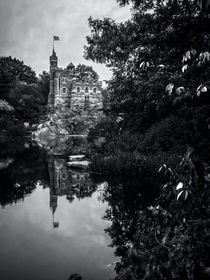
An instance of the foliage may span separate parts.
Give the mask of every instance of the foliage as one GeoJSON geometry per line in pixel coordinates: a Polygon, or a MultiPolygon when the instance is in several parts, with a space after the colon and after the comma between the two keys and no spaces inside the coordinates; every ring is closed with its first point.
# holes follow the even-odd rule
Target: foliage
{"type": "Polygon", "coordinates": [[[16,113],[17,118],[21,120],[34,122],[38,122],[40,116],[44,111],[44,107],[45,101],[43,95],[40,93],[39,88],[37,85],[32,85],[18,84],[15,89],[11,90],[9,95],[10,103],[14,106],[16,113]]]}
{"type": "Polygon", "coordinates": [[[44,183],[48,182],[48,171],[44,159],[45,154],[36,147],[33,147],[29,149],[25,149],[24,142],[26,139],[16,137],[14,138],[8,138],[6,142],[1,139],[0,144],[0,160],[2,163],[7,162],[10,158],[8,167],[0,169],[0,205],[5,206],[9,204],[16,203],[19,201],[24,199],[26,195],[31,194],[35,189],[38,181],[44,183]]]}
{"type": "Polygon", "coordinates": [[[162,176],[166,176],[166,181],[161,188],[160,195],[150,206],[139,201],[138,205],[134,206],[135,201],[133,201],[128,209],[122,208],[125,205],[127,198],[125,197],[120,200],[123,194],[120,186],[113,188],[105,188],[103,198],[110,204],[105,217],[112,222],[111,226],[106,230],[112,238],[112,244],[116,249],[116,255],[122,258],[116,264],[115,268],[117,273],[116,280],[133,279],[205,279],[209,279],[209,226],[210,209],[209,204],[209,191],[210,181],[207,166],[203,165],[200,160],[197,153],[190,147],[178,167],[173,170],[164,164],[159,170],[162,176]],[[132,208],[135,213],[131,214],[132,208]]]}
{"type": "Polygon", "coordinates": [[[10,88],[14,87],[17,82],[20,81],[28,83],[28,84],[37,82],[36,74],[35,73],[31,68],[30,66],[25,65],[23,61],[19,61],[19,60],[10,56],[8,57],[0,57],[0,96],[6,98],[10,88]]]}
{"type": "Polygon", "coordinates": [[[92,81],[94,82],[98,81],[99,76],[98,75],[93,69],[92,66],[88,66],[83,64],[78,64],[75,69],[75,74],[78,81],[92,81]]]}
{"type": "Polygon", "coordinates": [[[47,105],[49,91],[50,85],[50,76],[48,72],[44,71],[41,73],[43,74],[39,74],[38,83],[37,82],[39,89],[39,90],[44,99],[44,104],[47,105]]]}
{"type": "Polygon", "coordinates": [[[14,111],[14,107],[11,106],[7,101],[0,99],[0,113],[2,111],[13,112],[14,111]]]}
{"type": "MultiPolygon", "coordinates": [[[[131,3],[132,7],[132,17],[125,22],[117,23],[111,19],[88,19],[92,34],[87,37],[87,44],[85,48],[85,57],[96,62],[104,63],[113,69],[113,76],[109,83],[108,88],[110,95],[110,114],[112,121],[116,123],[117,117],[121,118],[116,130],[117,134],[109,137],[109,126],[101,125],[105,128],[90,134],[105,138],[102,144],[93,148],[100,156],[99,166],[104,167],[105,160],[110,159],[104,168],[110,165],[112,169],[129,170],[135,170],[139,163],[135,158],[139,157],[142,165],[146,165],[143,159],[165,152],[182,153],[188,144],[196,147],[203,159],[209,160],[209,120],[210,98],[209,76],[210,72],[209,34],[210,18],[207,12],[209,1],[185,1],[117,0],[121,6],[131,3]],[[131,159],[130,154],[136,155],[131,159]]],[[[184,166],[179,165],[174,171],[165,164],[161,169],[166,176],[167,181],[162,188],[160,196],[152,206],[139,208],[135,221],[121,208],[112,203],[114,191],[120,196],[121,191],[108,189],[106,195],[106,199],[111,206],[107,212],[107,217],[112,223],[108,231],[116,248],[116,254],[122,258],[116,264],[117,280],[154,279],[209,279],[210,264],[209,247],[209,218],[210,214],[209,199],[209,175],[207,176],[198,155],[190,148],[183,160],[184,166]],[[133,236],[127,236],[130,228],[133,236]]]]}
{"type": "MultiPolygon", "coordinates": [[[[148,0],[138,1],[117,1],[122,5],[133,3],[131,19],[121,23],[117,23],[113,20],[108,18],[102,19],[88,19],[91,30],[91,35],[87,37],[87,44],[85,48],[85,57],[96,62],[104,63],[113,70],[113,76],[108,85],[110,105],[108,110],[111,118],[116,119],[120,116],[116,138],[110,139],[108,128],[103,134],[107,137],[107,142],[112,141],[112,143],[103,145],[104,152],[101,153],[105,156],[109,156],[109,146],[115,147],[119,145],[118,135],[123,143],[123,134],[127,134],[127,138],[132,138],[133,134],[137,135],[138,143],[135,150],[142,154],[167,152],[182,153],[187,145],[193,145],[205,156],[209,148],[208,142],[209,134],[209,119],[208,112],[210,108],[210,90],[209,83],[210,67],[209,38],[209,28],[210,18],[199,10],[199,6],[193,1],[152,1],[148,0]]],[[[101,124],[105,131],[107,125],[101,124]]],[[[99,134],[96,127],[95,135],[99,134]]],[[[127,153],[127,146],[123,152],[127,153]]]]}
{"type": "MultiPolygon", "coordinates": [[[[145,138],[137,133],[133,134],[121,130],[122,126],[121,119],[112,116],[98,123],[95,128],[91,129],[88,136],[89,146],[89,156],[92,162],[91,168],[95,171],[103,173],[134,175],[143,174],[148,172],[153,173],[156,168],[162,163],[166,162],[175,165],[177,161],[176,156],[180,153],[179,149],[174,149],[174,153],[170,157],[169,151],[163,147],[153,147],[155,144],[148,139],[154,137],[148,133],[145,138]]],[[[162,146],[164,140],[168,137],[163,135],[160,139],[162,146]]],[[[164,129],[162,133],[166,133],[164,129]]]]}
{"type": "Polygon", "coordinates": [[[8,130],[9,134],[16,135],[20,135],[25,134],[23,127],[23,121],[32,122],[38,122],[41,116],[41,115],[45,114],[45,106],[47,103],[48,92],[49,82],[49,74],[44,71],[40,76],[39,80],[37,80],[35,72],[28,66],[23,63],[23,61],[19,61],[18,59],[10,57],[0,57],[0,95],[13,109],[13,115],[7,117],[6,114],[1,114],[1,128],[8,130]],[[17,123],[19,119],[20,123],[18,125],[17,123]]]}
{"type": "MultiPolygon", "coordinates": [[[[106,18],[102,20],[89,18],[89,23],[91,30],[91,35],[87,37],[87,45],[85,48],[85,57],[94,61],[104,63],[113,69],[113,76],[108,86],[111,96],[112,110],[116,112],[124,112],[126,119],[131,119],[132,122],[141,119],[141,125],[146,115],[147,119],[147,126],[151,125],[157,117],[164,113],[160,110],[161,104],[165,105],[165,87],[171,82],[175,83],[177,88],[183,86],[187,89],[181,95],[183,100],[185,94],[192,94],[201,82],[205,81],[206,77],[209,77],[209,68],[207,73],[205,68],[200,68],[194,71],[193,79],[189,81],[189,74],[181,72],[183,54],[192,49],[196,49],[197,55],[209,49],[209,31],[208,27],[210,22],[209,18],[199,12],[197,5],[191,1],[146,1],[134,1],[134,6],[131,20],[121,23],[117,23],[110,19],[106,18]]],[[[170,107],[166,107],[164,114],[170,112],[170,107]]],[[[140,126],[137,121],[137,129],[140,126]]],[[[121,4],[128,3],[122,1],[121,4]]]]}

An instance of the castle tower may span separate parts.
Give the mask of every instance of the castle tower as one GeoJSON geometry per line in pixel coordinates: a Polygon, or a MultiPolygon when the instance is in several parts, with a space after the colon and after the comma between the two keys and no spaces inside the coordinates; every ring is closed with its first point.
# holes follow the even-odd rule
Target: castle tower
{"type": "Polygon", "coordinates": [[[53,47],[53,51],[51,56],[50,57],[50,89],[48,97],[48,105],[49,109],[55,108],[54,107],[54,101],[55,95],[54,97],[55,84],[54,80],[55,74],[57,68],[58,62],[58,58],[54,49],[53,47]]]}
{"type": "Polygon", "coordinates": [[[58,56],[57,58],[56,53],[53,47],[53,51],[51,56],[50,57],[50,71],[52,69],[56,69],[57,68],[58,60],[58,56]]]}

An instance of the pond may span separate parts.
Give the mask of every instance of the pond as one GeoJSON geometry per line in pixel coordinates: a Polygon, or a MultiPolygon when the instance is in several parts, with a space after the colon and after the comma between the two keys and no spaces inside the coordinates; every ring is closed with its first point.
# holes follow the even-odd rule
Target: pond
{"type": "MultiPolygon", "coordinates": [[[[118,261],[121,255],[120,250],[131,238],[136,223],[135,216],[143,204],[148,204],[155,198],[154,185],[158,185],[157,180],[146,178],[140,181],[129,178],[110,177],[97,176],[86,171],[71,170],[66,166],[67,158],[61,156],[61,151],[56,155],[39,147],[33,142],[21,140],[19,147],[16,142],[8,144],[11,148],[1,146],[0,171],[0,242],[1,246],[0,255],[1,262],[0,271],[1,279],[8,280],[16,279],[67,280],[71,274],[77,273],[83,276],[85,280],[92,280],[97,279],[106,280],[115,278],[114,264],[118,261]]],[[[79,141],[75,148],[78,152],[79,141]]],[[[72,145],[71,152],[75,149],[72,145]]]]}

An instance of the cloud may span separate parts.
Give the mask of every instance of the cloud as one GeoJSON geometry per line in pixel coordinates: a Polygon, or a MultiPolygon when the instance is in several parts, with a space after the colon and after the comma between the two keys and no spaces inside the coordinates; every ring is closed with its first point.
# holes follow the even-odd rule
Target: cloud
{"type": "Polygon", "coordinates": [[[108,79],[111,75],[110,71],[103,65],[99,65],[89,61],[85,61],[83,57],[83,47],[85,44],[85,37],[89,34],[88,19],[91,15],[94,18],[110,17],[118,21],[126,20],[130,15],[129,7],[120,8],[115,0],[54,0],[36,0],[32,1],[26,0],[0,0],[0,56],[12,56],[24,61],[25,64],[29,65],[38,73],[49,69],[49,58],[52,48],[52,36],[57,34],[60,38],[60,42],[56,42],[56,49],[59,59],[59,65],[64,68],[71,60],[74,64],[83,63],[88,65],[92,65],[99,74],[101,79],[108,79]]]}

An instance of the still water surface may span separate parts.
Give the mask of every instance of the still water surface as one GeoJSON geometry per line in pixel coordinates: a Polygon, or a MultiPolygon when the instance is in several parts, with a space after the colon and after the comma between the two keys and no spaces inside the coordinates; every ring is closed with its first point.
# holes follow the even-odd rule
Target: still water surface
{"type": "Polygon", "coordinates": [[[98,200],[97,184],[93,182],[88,173],[74,172],[66,168],[66,159],[50,156],[46,156],[44,152],[34,147],[14,155],[10,158],[1,159],[0,181],[1,185],[0,202],[2,206],[0,210],[0,258],[1,262],[0,271],[0,278],[5,280],[20,279],[56,280],[67,279],[73,273],[79,273],[86,279],[110,279],[114,274],[113,267],[106,266],[115,260],[113,248],[107,247],[110,243],[110,238],[104,231],[108,224],[103,218],[107,204],[98,200]]]}
{"type": "MultiPolygon", "coordinates": [[[[137,214],[143,203],[149,203],[153,198],[154,194],[151,190],[154,184],[151,180],[133,181],[129,178],[99,178],[88,173],[71,170],[66,166],[66,159],[57,155],[61,154],[62,148],[56,150],[57,157],[53,153],[52,145],[48,151],[41,149],[32,143],[23,143],[19,146],[15,141],[10,147],[1,145],[0,160],[0,256],[1,263],[0,268],[0,279],[7,280],[19,279],[24,280],[28,279],[45,280],[67,280],[72,273],[77,273],[83,276],[85,280],[107,280],[115,278],[114,266],[109,264],[117,261],[122,254],[122,249],[131,238],[137,221],[137,214]],[[109,190],[104,195],[102,200],[101,195],[104,185],[109,186],[109,190]]],[[[75,151],[78,152],[78,144],[75,151]]]]}

